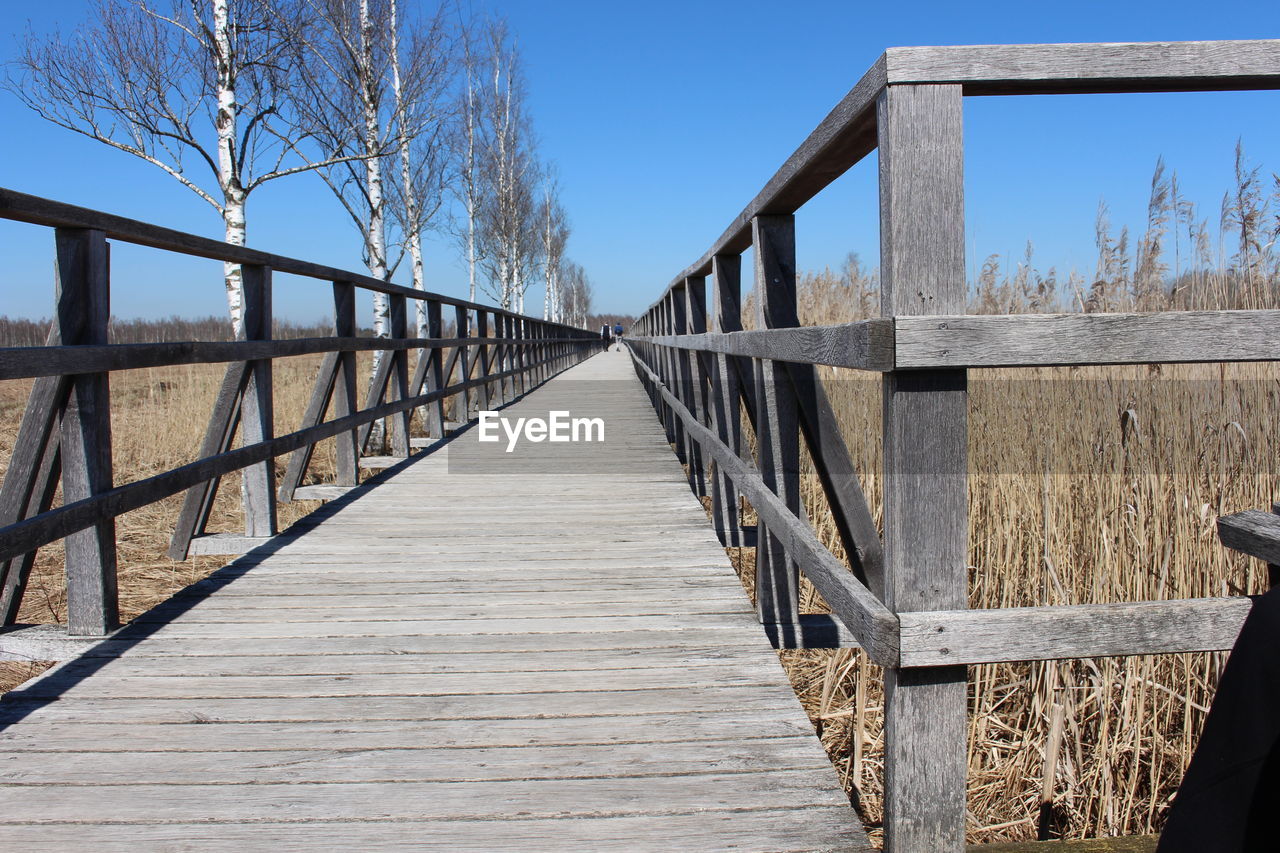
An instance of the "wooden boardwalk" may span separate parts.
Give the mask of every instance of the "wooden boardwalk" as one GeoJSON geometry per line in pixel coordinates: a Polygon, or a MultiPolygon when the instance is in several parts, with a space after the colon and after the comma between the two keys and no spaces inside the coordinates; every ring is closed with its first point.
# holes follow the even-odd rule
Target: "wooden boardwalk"
{"type": "Polygon", "coordinates": [[[604,444],[538,445],[547,457],[478,444],[474,428],[441,452],[415,458],[317,512],[303,523],[0,702],[0,838],[7,849],[184,850],[258,849],[639,850],[861,850],[866,838],[669,446],[625,354],[612,352],[593,357],[510,406],[503,415],[545,417],[553,409],[606,420],[604,444]]]}

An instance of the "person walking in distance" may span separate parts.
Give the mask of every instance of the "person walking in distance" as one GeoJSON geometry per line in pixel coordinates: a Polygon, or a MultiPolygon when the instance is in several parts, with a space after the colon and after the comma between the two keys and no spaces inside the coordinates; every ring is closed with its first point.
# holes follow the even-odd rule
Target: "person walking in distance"
{"type": "Polygon", "coordinates": [[[624,331],[622,324],[619,322],[615,324],[613,331],[614,337],[618,343],[619,350],[621,350],[624,331]]]}

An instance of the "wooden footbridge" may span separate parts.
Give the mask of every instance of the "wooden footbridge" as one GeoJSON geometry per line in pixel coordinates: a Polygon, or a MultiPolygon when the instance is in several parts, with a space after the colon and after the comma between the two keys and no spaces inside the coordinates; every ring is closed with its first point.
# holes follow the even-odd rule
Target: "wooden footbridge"
{"type": "MultiPolygon", "coordinates": [[[[1280,359],[1280,311],[965,317],[961,103],[965,95],[1280,88],[1280,42],[908,48],[888,50],[699,261],[676,277],[622,348],[607,352],[590,332],[0,189],[0,216],[55,229],[58,308],[49,346],[3,351],[0,379],[35,379],[0,494],[0,653],[64,662],[0,702],[0,839],[11,849],[190,850],[247,849],[651,850],[863,850],[871,847],[771,648],[857,646],[886,669],[885,848],[894,851],[962,851],[965,825],[966,664],[1230,648],[1252,606],[1248,597],[967,611],[967,367],[1280,359]],[[880,173],[882,319],[831,327],[798,326],[793,211],[877,147],[880,173]],[[242,265],[246,328],[241,341],[122,345],[107,342],[111,240],[242,265]],[[229,366],[197,461],[123,486],[112,481],[109,374],[112,370],[221,362],[229,366]],[[123,628],[117,625],[114,519],[125,512],[186,492],[171,554],[221,547],[244,555],[123,628]],[[884,376],[885,507],[878,532],[814,366],[874,371],[884,376]],[[271,276],[290,274],[332,284],[335,324],[332,338],[271,340],[271,276]],[[36,548],[66,540],[67,627],[14,625],[36,548]],[[483,425],[447,423],[446,401],[460,422],[483,410],[515,419],[598,418],[603,440],[486,442],[483,425]],[[312,402],[295,432],[273,432],[272,358],[323,353],[312,402]],[[799,499],[800,448],[814,460],[850,565],[819,544],[799,499]],[[243,471],[246,535],[232,542],[202,536],[220,476],[243,471]],[[391,337],[357,336],[356,292],[377,291],[391,300],[391,337]],[[361,456],[376,421],[385,422],[392,452],[382,473],[358,484],[361,456]],[[331,502],[283,532],[276,530],[276,501],[323,493],[331,502]],[[723,547],[755,547],[757,607],[752,611],[723,547]],[[304,487],[312,446],[337,439],[337,481],[304,487]],[[754,329],[742,331],[740,253],[754,248],[754,329]],[[833,615],[799,614],[799,573],[817,586],[833,615]],[[385,354],[359,406],[356,352],[385,354]],[[409,336],[409,304],[425,305],[425,336],[409,336]],[[420,411],[427,439],[410,437],[412,413],[420,411]],[[743,526],[744,500],[759,523],[743,526]]],[[[1268,515],[1224,519],[1224,540],[1269,559],[1280,555],[1268,515]]]]}

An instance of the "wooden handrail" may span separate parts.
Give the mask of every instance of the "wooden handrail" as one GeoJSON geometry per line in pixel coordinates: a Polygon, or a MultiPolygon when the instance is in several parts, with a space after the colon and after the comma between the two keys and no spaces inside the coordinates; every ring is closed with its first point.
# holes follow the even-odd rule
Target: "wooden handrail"
{"type": "Polygon", "coordinates": [[[341,352],[397,351],[456,347],[460,345],[497,344],[513,347],[534,347],[546,343],[569,343],[585,340],[582,336],[546,338],[537,340],[510,340],[499,338],[391,338],[373,337],[351,338],[302,338],[279,340],[253,340],[214,342],[195,341],[87,346],[60,346],[0,348],[0,380],[92,372],[104,372],[194,364],[209,364],[341,352]]]}
{"type": "MultiPolygon", "coordinates": [[[[59,228],[92,229],[102,231],[109,238],[171,252],[225,262],[267,267],[277,272],[292,274],[327,282],[346,281],[364,289],[416,300],[432,300],[448,305],[514,317],[522,316],[514,312],[445,295],[397,285],[362,274],[232,244],[120,216],[27,194],[0,187],[0,218],[59,228]]],[[[538,320],[547,324],[579,332],[584,331],[570,326],[538,320]]]]}

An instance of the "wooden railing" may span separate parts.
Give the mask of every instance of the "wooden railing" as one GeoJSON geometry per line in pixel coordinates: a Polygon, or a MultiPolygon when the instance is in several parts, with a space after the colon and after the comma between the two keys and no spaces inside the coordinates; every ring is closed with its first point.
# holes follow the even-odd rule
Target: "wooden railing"
{"type": "Polygon", "coordinates": [[[0,350],[0,379],[35,378],[0,494],[0,626],[14,625],[37,548],[65,538],[68,634],[99,637],[117,626],[115,517],[184,491],[188,492],[169,554],[185,559],[193,537],[203,532],[220,477],[242,470],[246,536],[259,539],[277,533],[276,501],[290,501],[304,476],[316,442],[336,438],[336,485],[356,486],[360,456],[375,421],[387,418],[392,457],[410,454],[409,422],[412,410],[425,407],[427,434],[444,438],[445,400],[457,396],[464,421],[474,404],[483,410],[504,403],[601,348],[598,334],[440,295],[403,287],[355,273],[244,248],[90,210],[0,189],[0,217],[54,228],[57,262],[55,319],[48,346],[0,350]],[[109,239],[242,265],[244,333],[238,341],[112,345],[107,342],[110,298],[109,239]],[[109,371],[229,362],[198,458],[189,464],[118,487],[113,483],[109,371]],[[332,337],[272,341],[272,272],[288,273],[331,283],[335,319],[332,337]],[[273,432],[272,359],[324,353],[313,395],[298,430],[278,437],[273,432]],[[390,309],[390,337],[357,338],[356,291],[386,293],[390,309]],[[357,399],[356,352],[381,351],[384,355],[360,406],[357,399]],[[426,303],[427,338],[409,337],[407,316],[410,299],[426,303]],[[273,458],[293,454],[277,491],[273,458]],[[453,337],[445,337],[444,307],[452,308],[453,337]],[[60,478],[64,505],[51,507],[60,478]],[[409,351],[417,351],[416,370],[409,374],[409,351]]]}
{"type": "Polygon", "coordinates": [[[963,207],[962,100],[967,95],[1280,89],[1280,41],[1235,42],[894,48],[883,55],[697,262],[679,274],[642,317],[628,341],[638,369],[697,494],[711,496],[714,526],[726,546],[745,544],[738,514],[740,494],[758,514],[756,580],[759,617],[780,646],[859,645],[886,670],[885,841],[888,851],[960,851],[964,842],[966,754],[966,664],[1229,649],[1252,602],[1244,597],[985,610],[967,609],[967,371],[969,367],[1280,360],[1280,311],[967,317],[963,207]],[[794,211],[874,149],[879,149],[881,318],[843,325],[801,328],[797,317],[794,211]],[[815,364],[879,372],[883,376],[884,536],[879,536],[815,364]],[[853,571],[824,548],[805,518],[800,496],[800,436],[804,437],[853,571]],[[753,246],[755,330],[741,330],[740,252],[753,246]],[[799,572],[803,572],[830,606],[835,621],[799,615],[799,572]],[[756,431],[756,464],[745,461],[740,406],[756,431]]]}

